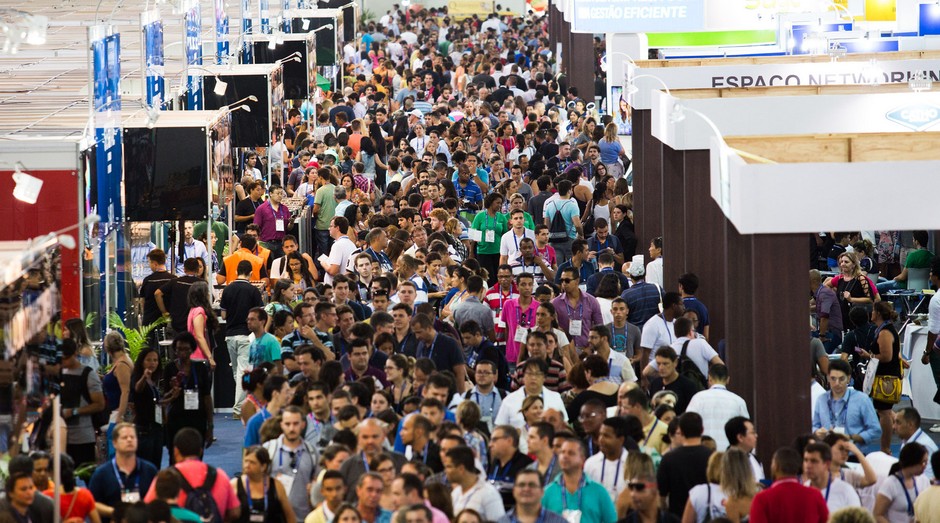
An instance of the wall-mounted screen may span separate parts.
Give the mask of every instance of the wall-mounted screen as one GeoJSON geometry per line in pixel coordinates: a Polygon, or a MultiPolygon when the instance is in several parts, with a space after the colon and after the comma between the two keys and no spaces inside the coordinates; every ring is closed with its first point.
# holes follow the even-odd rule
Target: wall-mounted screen
{"type": "Polygon", "coordinates": [[[610,108],[609,110],[618,129],[618,135],[632,135],[632,112],[628,97],[624,95],[624,90],[622,86],[611,86],[611,98],[608,104],[610,108]]]}
{"type": "Polygon", "coordinates": [[[123,136],[124,156],[126,219],[130,221],[197,220],[207,219],[209,188],[207,139],[205,127],[174,127],[169,128],[125,128],[123,136]]]}
{"type": "Polygon", "coordinates": [[[214,93],[216,82],[216,77],[209,75],[204,76],[205,88],[205,103],[206,109],[211,110],[219,109],[243,99],[253,94],[258,98],[257,102],[248,101],[242,102],[251,108],[251,112],[240,110],[232,112],[232,126],[231,133],[232,145],[238,147],[266,147],[270,145],[269,123],[266,109],[269,103],[266,75],[219,75],[219,79],[228,84],[226,92],[223,96],[219,96],[214,93]]]}
{"type": "Polygon", "coordinates": [[[304,40],[288,40],[276,46],[274,50],[268,49],[268,42],[254,42],[254,63],[261,64],[270,64],[296,53],[301,57],[300,61],[289,60],[283,63],[283,72],[284,94],[287,99],[302,99],[308,96],[306,56],[308,46],[304,40]]]}

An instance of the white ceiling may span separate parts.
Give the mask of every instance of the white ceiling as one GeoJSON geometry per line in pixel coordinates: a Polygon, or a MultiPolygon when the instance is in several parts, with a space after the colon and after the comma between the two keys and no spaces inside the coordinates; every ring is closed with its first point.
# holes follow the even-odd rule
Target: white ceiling
{"type": "MultiPolygon", "coordinates": [[[[88,87],[91,67],[88,62],[88,28],[96,23],[110,23],[121,36],[121,85],[125,111],[140,105],[129,100],[141,100],[142,70],[140,15],[148,7],[158,7],[164,21],[165,75],[176,87],[183,67],[182,14],[175,14],[172,3],[141,0],[52,0],[30,0],[15,7],[30,14],[46,16],[49,20],[46,43],[39,45],[22,44],[16,54],[0,54],[0,138],[7,139],[27,135],[80,136],[89,118],[88,87]]],[[[215,45],[213,0],[200,0],[203,26],[204,63],[210,63],[215,45]]],[[[237,35],[240,27],[240,1],[226,0],[230,23],[230,32],[237,35]]]]}

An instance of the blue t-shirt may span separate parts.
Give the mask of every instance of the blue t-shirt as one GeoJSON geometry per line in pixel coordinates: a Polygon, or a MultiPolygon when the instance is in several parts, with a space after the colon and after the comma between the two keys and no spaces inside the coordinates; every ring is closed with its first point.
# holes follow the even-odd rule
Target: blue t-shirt
{"type": "Polygon", "coordinates": [[[704,327],[710,325],[708,311],[704,304],[702,303],[694,297],[687,297],[683,299],[685,309],[693,311],[696,313],[699,319],[699,323],[696,327],[696,331],[700,334],[704,334],[704,327]]]}
{"type": "Polygon", "coordinates": [[[269,362],[273,363],[281,360],[281,346],[276,337],[267,332],[261,338],[257,338],[251,343],[249,353],[249,363],[253,366],[258,366],[265,362],[269,362]]]}
{"type": "Polygon", "coordinates": [[[550,202],[546,202],[543,208],[544,218],[548,219],[550,223],[556,213],[560,211],[564,220],[568,233],[569,238],[574,239],[577,235],[573,222],[574,218],[579,216],[579,205],[572,199],[566,200],[554,200],[550,202]]]}
{"type": "Polygon", "coordinates": [[[623,147],[618,140],[609,142],[605,139],[601,139],[598,143],[600,154],[600,161],[606,164],[615,163],[623,151],[623,147]]]}
{"type": "Polygon", "coordinates": [[[158,472],[156,467],[146,460],[138,459],[134,470],[129,477],[124,472],[117,470],[113,459],[98,466],[95,470],[88,484],[88,489],[97,501],[113,507],[120,503],[123,489],[139,491],[141,498],[148,492],[153,481],[158,472]]]}
{"type": "Polygon", "coordinates": [[[247,448],[253,445],[261,445],[260,430],[264,422],[272,416],[272,415],[265,407],[251,417],[247,423],[245,428],[244,447],[247,448]]]}

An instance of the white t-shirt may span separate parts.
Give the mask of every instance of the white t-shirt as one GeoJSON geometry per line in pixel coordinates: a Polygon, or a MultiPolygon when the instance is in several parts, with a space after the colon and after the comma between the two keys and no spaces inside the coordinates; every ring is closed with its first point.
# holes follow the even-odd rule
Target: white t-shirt
{"type": "Polygon", "coordinates": [[[646,281],[650,283],[654,283],[660,287],[663,287],[663,258],[659,257],[646,265],[646,281]]]}
{"type": "MultiPolygon", "coordinates": [[[[827,504],[830,514],[842,508],[849,507],[861,507],[860,499],[856,491],[851,485],[837,477],[833,477],[830,485],[820,490],[827,504]]],[[[806,486],[811,486],[809,480],[803,483],[806,486]]]]}
{"type": "MultiPolygon", "coordinates": [[[[520,411],[526,395],[524,387],[521,387],[504,398],[503,399],[495,420],[495,425],[502,425],[507,424],[522,430],[526,423],[523,415],[520,411]]],[[[563,418],[567,423],[568,419],[567,410],[559,393],[550,390],[543,387],[541,395],[545,411],[551,409],[558,410],[562,415],[563,418]]]]}
{"type": "Polygon", "coordinates": [[[609,377],[610,381],[619,385],[624,382],[634,382],[638,379],[627,357],[622,353],[611,350],[608,359],[608,366],[610,370],[609,377]]]}
{"type": "Polygon", "coordinates": [[[495,487],[484,480],[482,475],[473,487],[464,493],[462,487],[458,485],[452,492],[452,499],[455,512],[459,512],[467,508],[473,509],[481,515],[484,520],[489,521],[497,521],[505,515],[505,508],[500,493],[495,487]]]}
{"type": "Polygon", "coordinates": [[[692,398],[685,412],[696,412],[702,416],[704,429],[704,434],[711,436],[715,441],[717,448],[723,449],[730,445],[724,431],[724,427],[728,420],[738,416],[749,418],[746,402],[739,396],[729,391],[722,385],[715,384],[706,390],[696,393],[692,398]]]}
{"type": "Polygon", "coordinates": [[[930,487],[930,481],[926,476],[922,475],[914,477],[914,484],[917,488],[906,489],[896,475],[886,477],[882,482],[877,495],[886,497],[890,502],[886,516],[888,521],[893,522],[907,522],[913,520],[908,515],[908,498],[910,499],[911,505],[911,509],[919,493],[923,492],[930,487]]]}
{"type": "MultiPolygon", "coordinates": [[[[718,356],[717,352],[702,338],[695,338],[690,341],[686,351],[686,356],[692,360],[707,379],[710,362],[714,357],[718,356]]],[[[687,337],[681,337],[672,342],[671,347],[676,350],[677,355],[681,355],[682,347],[686,340],[691,340],[687,337]]],[[[655,358],[651,358],[650,365],[653,369],[658,369],[655,358]]],[[[659,347],[654,347],[653,352],[659,347]]]]}
{"type": "Polygon", "coordinates": [[[928,329],[930,333],[936,334],[940,334],[940,300],[935,300],[931,299],[928,310],[928,329]]]}
{"type": "Polygon", "coordinates": [[[648,320],[643,327],[640,346],[651,349],[650,356],[650,362],[655,362],[655,353],[657,349],[664,345],[671,345],[675,342],[674,327],[674,321],[666,321],[662,315],[656,315],[648,320]]]}
{"type": "Polygon", "coordinates": [[[535,241],[535,232],[529,229],[524,229],[521,237],[516,235],[512,229],[502,235],[500,245],[500,256],[507,256],[508,261],[513,261],[516,257],[519,250],[519,242],[525,238],[529,238],[535,241]]]}
{"type": "Polygon", "coordinates": [[[601,451],[586,460],[583,467],[584,473],[592,480],[600,484],[606,489],[612,500],[616,500],[618,495],[626,488],[627,480],[624,480],[625,466],[628,453],[624,448],[618,460],[607,460],[601,451]]]}
{"type": "MultiPolygon", "coordinates": [[[[339,265],[340,270],[338,274],[342,274],[346,273],[349,260],[356,249],[355,244],[346,236],[342,236],[334,242],[329,255],[329,265],[339,265]]],[[[324,278],[325,283],[332,284],[334,277],[327,273],[324,278]]]]}
{"type": "Polygon", "coordinates": [[[707,517],[710,509],[711,519],[726,516],[726,511],[724,504],[726,496],[721,490],[718,484],[710,483],[712,484],[698,484],[689,491],[688,498],[695,513],[696,523],[704,523],[709,520],[707,517]],[[709,490],[711,498],[709,504],[709,490]]]}

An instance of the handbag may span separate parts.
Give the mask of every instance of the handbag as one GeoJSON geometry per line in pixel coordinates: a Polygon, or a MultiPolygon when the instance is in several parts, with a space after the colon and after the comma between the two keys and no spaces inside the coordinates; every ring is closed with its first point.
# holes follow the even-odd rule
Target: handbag
{"type": "Polygon", "coordinates": [[[879,375],[874,378],[871,392],[871,396],[873,400],[891,404],[896,404],[900,402],[902,387],[902,377],[886,375],[879,375]]]}

